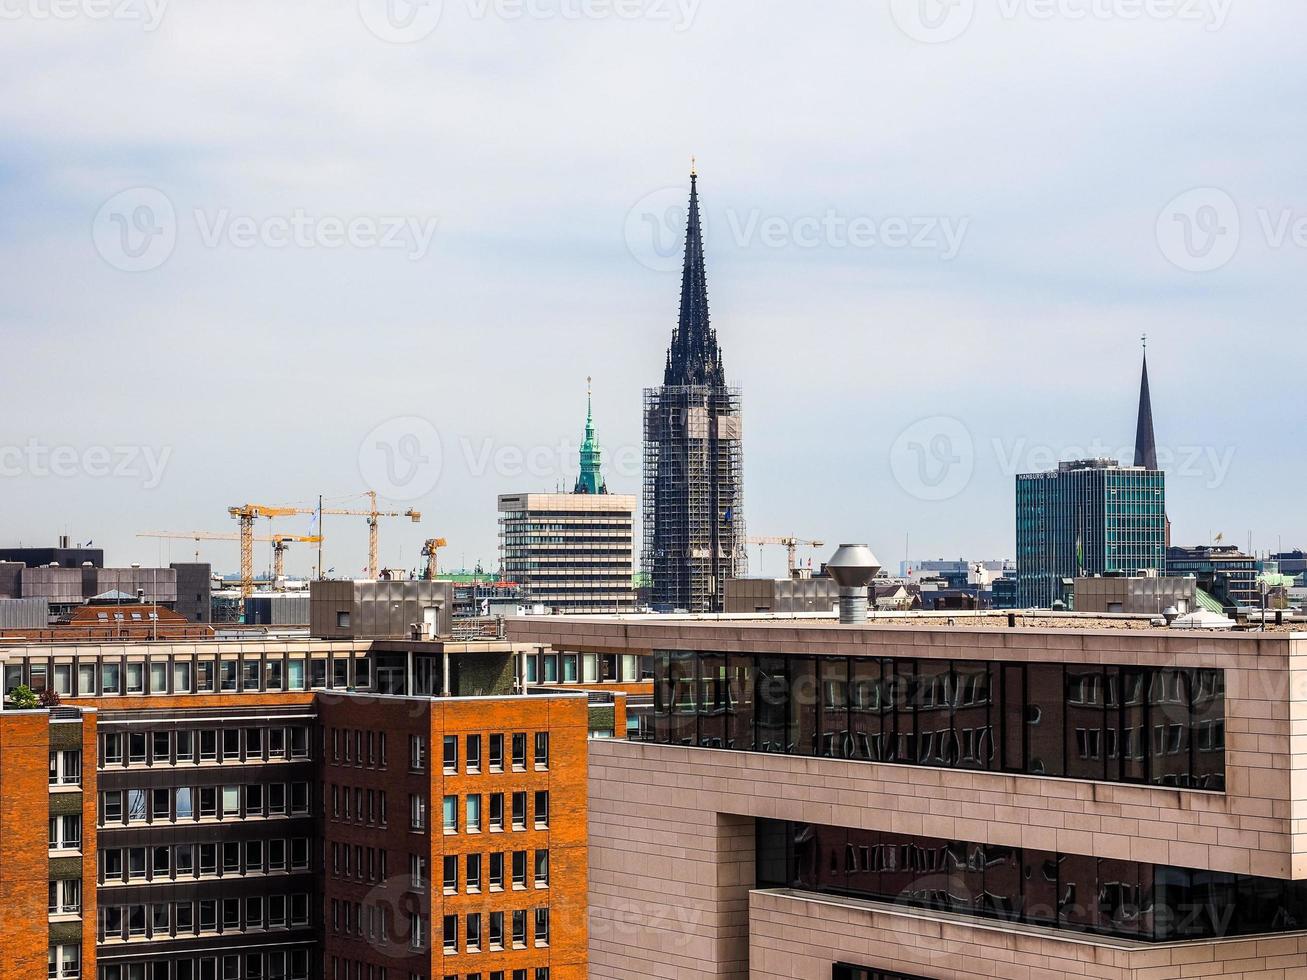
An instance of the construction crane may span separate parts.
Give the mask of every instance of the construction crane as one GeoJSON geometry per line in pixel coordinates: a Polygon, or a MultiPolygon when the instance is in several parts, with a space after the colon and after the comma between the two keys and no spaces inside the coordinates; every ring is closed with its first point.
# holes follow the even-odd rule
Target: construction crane
{"type": "MultiPolygon", "coordinates": [[[[274,580],[283,578],[285,573],[285,553],[291,543],[321,543],[323,539],[320,535],[291,535],[287,534],[255,535],[251,534],[249,538],[251,552],[254,542],[272,542],[274,552],[274,580]]],[[[195,532],[165,532],[152,531],[139,533],[137,537],[182,540],[192,540],[198,542],[204,540],[229,541],[241,541],[243,546],[245,539],[239,534],[193,531],[195,532]]],[[[197,546],[196,557],[198,562],[199,555],[197,546]]],[[[251,573],[251,593],[252,591],[252,571],[251,573]]],[[[252,570],[252,555],[250,563],[252,570]]]]}
{"type": "Polygon", "coordinates": [[[787,548],[787,572],[791,572],[797,568],[797,547],[819,548],[824,546],[824,542],[816,540],[808,540],[790,536],[782,537],[766,536],[750,537],[745,538],[746,543],[760,546],[769,545],[779,545],[787,548]]]}
{"type": "Polygon", "coordinates": [[[434,581],[437,574],[439,548],[447,547],[447,540],[443,538],[435,538],[425,541],[421,553],[427,560],[424,578],[428,581],[434,581]]]}
{"type": "Polygon", "coordinates": [[[411,509],[404,512],[382,511],[378,509],[376,491],[366,491],[364,495],[369,498],[370,506],[367,510],[339,508],[311,508],[249,504],[228,508],[229,516],[240,520],[241,546],[241,569],[242,595],[247,596],[253,592],[253,535],[255,521],[260,518],[274,518],[303,515],[363,516],[367,518],[369,530],[369,558],[368,567],[369,577],[375,579],[378,575],[378,526],[380,518],[406,517],[417,523],[421,518],[421,513],[411,509]]]}

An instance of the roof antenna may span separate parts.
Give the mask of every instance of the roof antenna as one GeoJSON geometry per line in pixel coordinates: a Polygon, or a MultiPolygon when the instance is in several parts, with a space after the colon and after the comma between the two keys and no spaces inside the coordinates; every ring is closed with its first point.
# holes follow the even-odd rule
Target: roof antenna
{"type": "Polygon", "coordinates": [[[697,177],[697,158],[692,155],[691,177],[697,177]]]}

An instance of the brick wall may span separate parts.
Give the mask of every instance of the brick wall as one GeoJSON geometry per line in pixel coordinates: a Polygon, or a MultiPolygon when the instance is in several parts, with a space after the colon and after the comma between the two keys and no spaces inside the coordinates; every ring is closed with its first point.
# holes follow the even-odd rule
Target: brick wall
{"type": "Polygon", "coordinates": [[[48,947],[47,887],[49,866],[47,817],[49,806],[48,770],[49,736],[49,717],[46,711],[0,713],[0,951],[0,980],[30,980],[45,976],[48,947]]]}

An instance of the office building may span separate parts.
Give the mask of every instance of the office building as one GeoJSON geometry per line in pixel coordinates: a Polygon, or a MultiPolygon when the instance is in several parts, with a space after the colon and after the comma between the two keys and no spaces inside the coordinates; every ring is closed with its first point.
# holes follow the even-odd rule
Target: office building
{"type": "Polygon", "coordinates": [[[62,698],[57,708],[0,711],[0,885],[1,980],[404,980],[477,976],[487,980],[582,980],[586,975],[586,747],[589,700],[584,689],[520,695],[519,652],[508,644],[396,639],[0,644],[5,691],[24,685],[62,698]]]}
{"type": "Polygon", "coordinates": [[[1073,609],[1078,612],[1161,616],[1171,610],[1176,615],[1182,616],[1199,609],[1197,580],[1190,576],[1103,576],[1088,578],[1082,577],[1075,579],[1073,609]]]}
{"type": "Polygon", "coordinates": [[[662,386],[644,390],[644,570],[651,578],[651,604],[659,611],[717,612],[724,607],[726,581],[743,575],[745,530],[742,493],[743,464],[740,390],[728,386],[716,334],[710,324],[696,173],[692,174],[679,317],[667,355],[662,386]]]}
{"type": "Polygon", "coordinates": [[[1289,978],[1307,964],[1307,847],[1300,833],[1298,773],[1307,761],[1296,734],[1295,679],[1307,640],[1290,633],[1200,635],[1090,623],[1093,628],[1005,628],[1005,616],[967,627],[723,621],[673,617],[638,622],[536,618],[509,623],[513,640],[585,653],[602,651],[652,657],[655,691],[646,741],[590,742],[591,886],[590,977],[602,980],[673,976],[681,980],[828,980],[832,978],[956,980],[1178,980],[1189,977],[1289,978]]]}
{"type": "Polygon", "coordinates": [[[501,495],[498,499],[503,578],[519,587],[513,599],[531,611],[547,613],[623,613],[635,610],[634,561],[634,515],[636,499],[633,495],[610,494],[603,476],[601,451],[596,438],[592,407],[588,396],[585,435],[579,455],[580,469],[573,493],[532,493],[501,495]]]}
{"type": "Polygon", "coordinates": [[[1258,563],[1255,557],[1232,545],[1211,545],[1191,547],[1170,547],[1167,553],[1167,568],[1171,574],[1193,576],[1201,590],[1211,596],[1228,612],[1258,607],[1261,601],[1258,583],[1258,563]]]}
{"type": "Polygon", "coordinates": [[[1062,463],[1054,472],[1018,475],[1016,484],[1017,572],[1017,601],[1020,607],[1048,608],[1068,601],[1076,577],[1121,573],[1133,575],[1145,570],[1163,573],[1166,567],[1165,475],[1159,471],[1121,467],[1113,461],[1100,459],[1062,463]]]}

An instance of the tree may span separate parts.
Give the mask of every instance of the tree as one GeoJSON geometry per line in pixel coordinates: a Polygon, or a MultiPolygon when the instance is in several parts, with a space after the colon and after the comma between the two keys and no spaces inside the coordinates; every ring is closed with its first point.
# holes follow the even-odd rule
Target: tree
{"type": "Polygon", "coordinates": [[[38,696],[25,684],[21,684],[10,690],[9,697],[14,706],[19,709],[33,709],[39,706],[38,696]]]}

